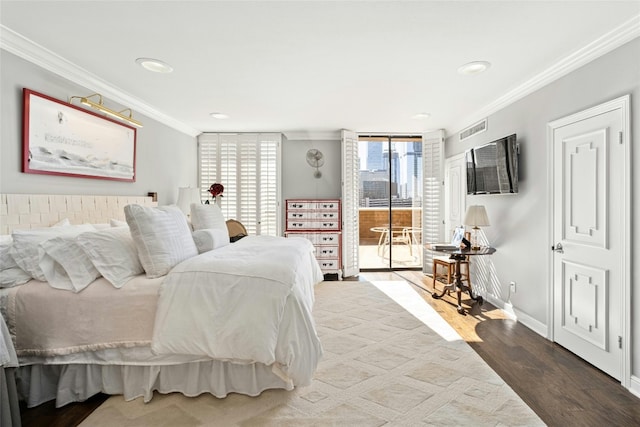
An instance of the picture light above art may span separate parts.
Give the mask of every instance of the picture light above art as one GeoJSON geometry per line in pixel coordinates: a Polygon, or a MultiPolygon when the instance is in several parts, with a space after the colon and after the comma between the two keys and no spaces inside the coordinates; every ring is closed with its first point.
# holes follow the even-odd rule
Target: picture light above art
{"type": "Polygon", "coordinates": [[[132,117],[132,110],[128,108],[121,111],[115,111],[103,105],[103,98],[101,94],[95,93],[85,97],[73,96],[68,99],[71,104],[74,99],[79,99],[81,104],[94,108],[112,117],[126,122],[137,127],[143,127],[142,123],[132,117]],[[96,98],[97,102],[91,100],[90,98],[96,98]],[[128,115],[124,114],[128,111],[128,115]]]}

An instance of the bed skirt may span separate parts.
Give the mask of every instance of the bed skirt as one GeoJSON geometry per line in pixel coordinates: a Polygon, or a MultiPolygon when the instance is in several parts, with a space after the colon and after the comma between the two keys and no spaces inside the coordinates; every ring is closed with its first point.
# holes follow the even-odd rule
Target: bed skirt
{"type": "Polygon", "coordinates": [[[19,367],[15,375],[20,397],[30,408],[51,400],[56,400],[56,408],[70,403],[83,401],[98,393],[113,395],[122,395],[127,401],[142,397],[145,403],[152,399],[154,391],[164,394],[174,392],[178,392],[190,397],[208,393],[223,399],[229,392],[255,396],[268,389],[281,389],[292,390],[295,386],[289,381],[285,381],[274,373],[271,367],[261,364],[238,364],[212,360],[175,365],[145,366],[83,364],[55,365],[31,365],[19,367]]]}

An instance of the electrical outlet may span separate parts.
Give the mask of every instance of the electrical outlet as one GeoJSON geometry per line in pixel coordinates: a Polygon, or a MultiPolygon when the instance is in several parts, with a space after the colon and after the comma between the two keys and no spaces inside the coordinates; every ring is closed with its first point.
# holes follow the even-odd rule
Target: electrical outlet
{"type": "Polygon", "coordinates": [[[515,293],[516,291],[516,282],[512,281],[510,283],[510,289],[512,293],[515,293]]]}

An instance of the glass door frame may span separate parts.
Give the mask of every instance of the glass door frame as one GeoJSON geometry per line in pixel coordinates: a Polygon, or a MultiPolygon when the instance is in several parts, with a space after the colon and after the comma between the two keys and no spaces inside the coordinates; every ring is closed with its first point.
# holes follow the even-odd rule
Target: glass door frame
{"type": "MultiPolygon", "coordinates": [[[[394,205],[394,194],[399,194],[399,189],[393,190],[393,183],[407,187],[414,187],[400,181],[399,175],[401,172],[399,160],[394,166],[395,148],[392,143],[420,143],[419,150],[406,150],[414,156],[422,159],[422,135],[406,135],[402,134],[392,135],[373,135],[359,134],[357,143],[366,142],[384,142],[383,151],[387,151],[386,162],[387,177],[386,184],[388,196],[386,208],[388,212],[386,226],[375,227],[380,234],[377,250],[379,255],[383,260],[387,259],[384,255],[388,253],[388,265],[381,267],[368,267],[361,265],[365,257],[360,256],[360,271],[380,271],[423,270],[422,252],[422,229],[421,225],[423,204],[422,197],[422,190],[411,193],[420,198],[420,211],[411,213],[411,226],[400,229],[394,230],[394,210],[402,206],[394,205]],[[404,242],[408,237],[409,255],[418,260],[418,264],[410,266],[397,264],[394,260],[394,234],[397,241],[404,242]],[[417,233],[413,225],[417,219],[420,224],[420,228],[417,233]],[[398,178],[393,179],[394,173],[398,173],[398,178]],[[382,229],[386,228],[386,232],[382,229]]],[[[422,186],[422,164],[414,161],[415,174],[414,184],[422,186]]],[[[409,209],[413,210],[415,206],[411,205],[409,209]]],[[[399,254],[401,249],[397,249],[399,254]]]]}

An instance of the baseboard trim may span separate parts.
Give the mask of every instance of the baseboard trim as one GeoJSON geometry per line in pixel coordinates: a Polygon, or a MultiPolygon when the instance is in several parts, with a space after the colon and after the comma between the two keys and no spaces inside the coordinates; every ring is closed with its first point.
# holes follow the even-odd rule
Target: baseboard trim
{"type": "Polygon", "coordinates": [[[486,301],[499,308],[503,310],[508,317],[513,320],[517,320],[516,314],[513,310],[512,304],[503,301],[491,295],[487,294],[484,298],[486,301]]]}
{"type": "Polygon", "coordinates": [[[631,374],[630,386],[628,390],[633,394],[638,397],[640,398],[640,377],[635,376],[631,374]]]}
{"type": "Polygon", "coordinates": [[[486,301],[503,310],[508,317],[521,323],[538,334],[548,339],[548,329],[546,325],[523,312],[513,307],[512,303],[505,302],[491,295],[484,296],[486,301]]]}

